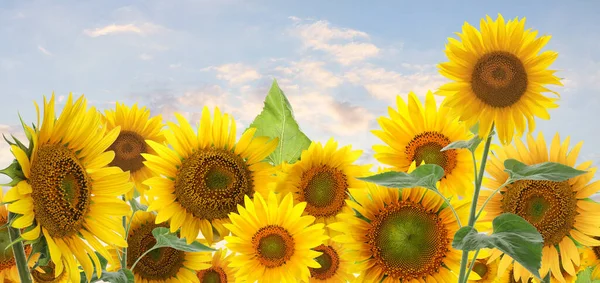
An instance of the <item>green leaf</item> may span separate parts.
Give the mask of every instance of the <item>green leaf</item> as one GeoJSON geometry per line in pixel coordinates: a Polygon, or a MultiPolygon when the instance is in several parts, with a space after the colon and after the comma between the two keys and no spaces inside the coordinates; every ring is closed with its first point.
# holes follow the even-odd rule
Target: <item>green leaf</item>
{"type": "Polygon", "coordinates": [[[293,115],[293,110],[283,91],[279,87],[275,79],[264,102],[264,107],[262,111],[254,120],[249,127],[257,128],[255,136],[266,136],[272,138],[279,138],[279,142],[274,152],[267,157],[267,160],[273,164],[278,165],[285,161],[291,164],[297,161],[300,157],[303,150],[307,149],[310,145],[311,141],[301,130],[293,115]]]}
{"type": "Polygon", "coordinates": [[[504,163],[505,170],[503,170],[509,174],[509,182],[512,182],[520,180],[533,180],[564,181],[577,176],[587,173],[586,171],[579,170],[563,164],[552,162],[548,162],[532,165],[527,165],[515,159],[507,159],[504,163]]]}
{"type": "Polygon", "coordinates": [[[483,140],[476,135],[473,138],[467,141],[456,141],[449,144],[445,147],[440,150],[444,151],[452,149],[467,149],[472,152],[476,152],[475,151],[479,145],[483,140]]]}
{"type": "Polygon", "coordinates": [[[595,267],[596,269],[596,266],[591,266],[581,271],[577,274],[577,281],[576,279],[575,283],[600,283],[600,279],[596,279],[592,280],[592,274],[595,267]]]}
{"type": "Polygon", "coordinates": [[[516,214],[509,213],[505,213],[496,217],[493,221],[493,233],[489,235],[478,233],[476,229],[469,226],[465,226],[459,229],[455,234],[452,245],[456,249],[470,251],[485,248],[496,248],[512,258],[519,263],[540,280],[539,270],[541,266],[543,239],[541,235],[534,226],[516,214]]]}
{"type": "Polygon", "coordinates": [[[0,184],[0,186],[8,186],[13,187],[17,185],[20,181],[25,180],[25,177],[22,171],[22,169],[20,165],[16,159],[13,159],[13,161],[9,166],[4,169],[0,170],[0,174],[3,174],[11,178],[13,180],[9,183],[5,184],[0,184]]]}
{"type": "Polygon", "coordinates": [[[185,239],[178,238],[175,234],[170,233],[168,228],[162,227],[158,227],[152,230],[152,234],[156,240],[156,244],[154,245],[152,249],[166,247],[170,247],[179,250],[189,252],[214,251],[215,250],[200,243],[195,241],[188,245],[185,239]]]}
{"type": "MultiPolygon", "coordinates": [[[[109,272],[103,271],[100,278],[97,278],[96,271],[93,275],[90,282],[97,282],[102,281],[114,283],[134,283],[134,276],[132,272],[128,269],[122,269],[116,272],[109,272]]],[[[81,277],[80,283],[88,283],[86,278],[85,273],[82,272],[80,277],[81,277]]]]}
{"type": "Polygon", "coordinates": [[[393,171],[381,173],[379,174],[367,177],[357,178],[358,179],[391,188],[406,188],[423,187],[437,192],[436,183],[444,176],[444,172],[443,168],[435,164],[424,164],[417,167],[413,172],[409,173],[393,171]]]}
{"type": "Polygon", "coordinates": [[[132,208],[133,212],[142,211],[146,211],[148,207],[145,205],[140,204],[139,202],[134,199],[130,199],[129,202],[132,208]]]}

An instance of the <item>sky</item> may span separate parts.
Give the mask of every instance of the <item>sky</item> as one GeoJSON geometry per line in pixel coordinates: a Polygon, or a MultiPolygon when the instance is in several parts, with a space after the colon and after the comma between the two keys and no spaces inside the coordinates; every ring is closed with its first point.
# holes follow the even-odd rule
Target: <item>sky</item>
{"type": "MultiPolygon", "coordinates": [[[[448,81],[438,73],[436,64],[447,60],[443,51],[448,37],[455,37],[465,21],[477,26],[481,17],[502,15],[506,18],[527,17],[526,27],[552,36],[545,49],[560,52],[552,67],[563,80],[564,86],[552,88],[560,93],[559,108],[550,110],[551,120],[538,120],[536,132],[543,131],[548,140],[558,131],[562,137],[571,136],[572,143],[584,141],[579,160],[592,160],[600,166],[600,133],[596,124],[600,116],[600,23],[597,18],[600,2],[592,1],[250,1],[233,0],[213,1],[170,0],[128,1],[23,1],[3,0],[0,5],[0,133],[24,136],[19,126],[18,113],[29,123],[35,121],[34,101],[41,103],[43,95],[49,96],[54,91],[60,105],[71,91],[76,96],[85,94],[90,104],[102,110],[114,107],[116,101],[150,107],[153,114],[161,114],[167,120],[173,119],[173,113],[180,112],[196,125],[203,106],[217,107],[237,118],[239,131],[245,128],[261,110],[270,85],[275,78],[290,101],[301,128],[313,140],[325,142],[330,138],[364,151],[359,162],[374,164],[372,145],[382,143],[369,130],[378,129],[377,117],[387,114],[387,106],[394,106],[397,94],[405,98],[410,90],[421,96],[448,81]]],[[[12,158],[9,147],[0,142],[0,167],[8,166],[12,158]]]]}

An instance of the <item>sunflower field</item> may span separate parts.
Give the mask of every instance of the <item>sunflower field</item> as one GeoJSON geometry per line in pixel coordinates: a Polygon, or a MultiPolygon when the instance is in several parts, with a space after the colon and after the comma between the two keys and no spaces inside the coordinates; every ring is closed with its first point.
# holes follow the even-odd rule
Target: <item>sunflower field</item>
{"type": "Polygon", "coordinates": [[[425,93],[402,95],[377,121],[380,128],[371,132],[382,141],[372,147],[381,167],[357,163],[363,152],[333,140],[311,141],[294,119],[293,109],[275,80],[266,97],[263,110],[247,129],[238,129],[233,115],[204,107],[199,121],[189,121],[176,113],[176,121],[165,121],[144,106],[116,103],[115,108],[103,110],[88,107],[86,97],[69,95],[61,111],[57,108],[54,94],[36,103],[37,121],[21,121],[26,140],[5,137],[15,161],[0,172],[10,177],[0,208],[1,228],[0,282],[185,282],[208,283],[245,282],[398,282],[409,283],[560,282],[600,282],[600,204],[589,198],[600,191],[600,181],[592,181],[596,171],[591,162],[576,163],[582,145],[556,133],[551,141],[532,134],[538,119],[550,120],[549,109],[558,107],[559,93],[547,87],[563,85],[550,66],[559,54],[543,50],[551,37],[526,28],[525,18],[506,20],[501,16],[481,19],[479,27],[465,23],[456,38],[448,38],[445,51],[448,60],[437,67],[447,81],[441,88],[425,93]],[[443,103],[436,103],[435,95],[443,97],[443,103]]]}

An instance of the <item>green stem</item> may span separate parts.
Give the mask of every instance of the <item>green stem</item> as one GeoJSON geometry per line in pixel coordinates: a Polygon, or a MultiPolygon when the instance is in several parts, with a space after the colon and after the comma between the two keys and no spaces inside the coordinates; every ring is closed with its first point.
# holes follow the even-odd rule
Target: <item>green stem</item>
{"type": "MultiPolygon", "coordinates": [[[[28,267],[27,260],[22,240],[12,245],[13,253],[15,258],[19,276],[20,278],[20,282],[25,283],[31,283],[32,281],[30,274],[29,268],[28,267]]],[[[20,238],[20,230],[16,228],[9,226],[8,229],[10,241],[13,242],[20,238]]],[[[17,215],[9,212],[9,224],[17,215]]]]}
{"type": "Polygon", "coordinates": [[[140,256],[135,262],[130,269],[133,273],[133,271],[135,267],[141,259],[145,256],[150,252],[158,248],[161,248],[159,247],[153,246],[155,247],[153,247],[149,249],[140,256]]]}
{"type": "MultiPolygon", "coordinates": [[[[475,220],[475,214],[477,210],[477,203],[482,182],[488,155],[491,144],[492,138],[492,133],[494,126],[492,126],[488,134],[484,149],[481,163],[478,175],[475,181],[475,190],[473,196],[469,217],[468,226],[473,227],[475,220]]],[[[466,266],[468,261],[468,251],[463,251],[461,261],[459,276],[459,282],[462,282],[465,277],[466,266]]]]}
{"type": "Polygon", "coordinates": [[[467,283],[470,273],[472,270],[476,261],[478,254],[480,250],[481,249],[477,249],[474,254],[473,259],[470,264],[465,276],[464,281],[461,283],[467,283]]]}
{"type": "Polygon", "coordinates": [[[450,202],[443,194],[438,191],[435,192],[441,197],[451,210],[452,211],[454,215],[457,220],[459,227],[462,227],[462,224],[460,219],[455,209],[450,203],[450,202]]]}
{"type": "MultiPolygon", "coordinates": [[[[125,246],[123,249],[121,261],[121,269],[126,269],[127,267],[127,249],[125,246]]],[[[128,235],[128,223],[125,215],[122,218],[122,224],[124,228],[125,232],[125,241],[127,241],[128,235]]],[[[126,198],[125,195],[122,196],[123,200],[127,199],[126,198]]]]}
{"type": "Polygon", "coordinates": [[[507,181],[490,194],[486,200],[485,200],[477,214],[475,218],[475,221],[479,218],[484,209],[487,204],[497,192],[498,192],[507,185],[509,184],[509,180],[507,180],[507,181]]]}

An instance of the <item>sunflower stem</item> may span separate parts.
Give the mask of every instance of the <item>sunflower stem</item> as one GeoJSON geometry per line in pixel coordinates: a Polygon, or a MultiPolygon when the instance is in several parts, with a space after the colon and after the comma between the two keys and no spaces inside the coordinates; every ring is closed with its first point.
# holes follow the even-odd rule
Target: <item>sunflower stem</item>
{"type": "MultiPolygon", "coordinates": [[[[494,126],[492,125],[486,141],[479,171],[475,181],[475,190],[473,195],[469,217],[468,226],[473,227],[475,222],[475,214],[477,210],[477,200],[478,200],[486,164],[489,151],[491,145],[492,137],[493,137],[492,133],[494,126]]],[[[463,251],[461,261],[459,276],[459,282],[463,282],[466,278],[465,275],[468,259],[468,251],[463,251]]]]}
{"type": "MultiPolygon", "coordinates": [[[[127,268],[127,247],[123,247],[123,251],[121,261],[121,269],[123,269],[127,268]]],[[[125,241],[127,241],[128,235],[128,224],[126,216],[123,216],[122,219],[122,224],[126,233],[125,234],[125,241]]],[[[125,202],[126,198],[125,195],[123,195],[122,198],[125,202]]]]}
{"type": "Polygon", "coordinates": [[[484,202],[482,205],[475,218],[475,222],[479,218],[485,207],[488,203],[493,197],[494,195],[507,185],[509,184],[508,179],[507,182],[504,183],[494,191],[488,197],[484,202]]]}
{"type": "Polygon", "coordinates": [[[466,272],[465,277],[463,282],[460,283],[467,283],[470,273],[472,270],[476,261],[476,259],[479,253],[480,249],[477,249],[474,254],[473,259],[470,264],[466,272]]]}
{"type": "Polygon", "coordinates": [[[455,209],[450,203],[450,202],[443,194],[438,191],[436,191],[439,196],[441,197],[451,210],[452,211],[454,215],[457,220],[459,227],[462,227],[462,224],[458,214],[455,209]]]}
{"type": "MultiPolygon", "coordinates": [[[[12,246],[13,254],[15,258],[19,276],[20,282],[25,283],[31,283],[32,281],[30,274],[29,267],[28,269],[27,259],[22,241],[19,241],[12,246]]],[[[9,237],[11,242],[16,241],[20,236],[20,230],[16,228],[10,226],[8,227],[9,237]]],[[[9,212],[9,224],[12,219],[16,217],[16,214],[9,212]]]]}

